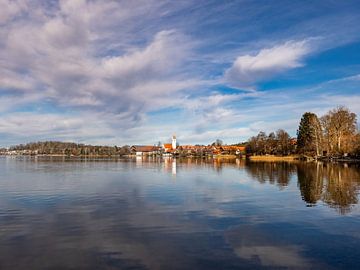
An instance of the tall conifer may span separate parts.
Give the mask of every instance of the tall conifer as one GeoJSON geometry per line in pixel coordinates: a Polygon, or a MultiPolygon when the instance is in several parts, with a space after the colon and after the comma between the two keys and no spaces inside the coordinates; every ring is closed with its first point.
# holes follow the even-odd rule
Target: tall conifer
{"type": "Polygon", "coordinates": [[[298,153],[305,154],[315,155],[319,156],[321,153],[323,136],[322,135],[322,130],[320,122],[316,114],[310,112],[306,112],[302,116],[297,133],[298,137],[297,138],[297,149],[298,153]]]}

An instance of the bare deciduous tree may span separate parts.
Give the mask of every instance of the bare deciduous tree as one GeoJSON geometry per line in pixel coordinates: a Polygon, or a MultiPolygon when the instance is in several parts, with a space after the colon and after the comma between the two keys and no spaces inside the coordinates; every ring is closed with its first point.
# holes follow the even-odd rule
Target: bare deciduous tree
{"type": "Polygon", "coordinates": [[[322,125],[324,129],[324,133],[326,141],[327,147],[330,153],[343,153],[351,151],[353,147],[353,143],[357,128],[356,123],[356,114],[351,112],[348,108],[341,106],[329,111],[329,112],[321,118],[322,125]]]}

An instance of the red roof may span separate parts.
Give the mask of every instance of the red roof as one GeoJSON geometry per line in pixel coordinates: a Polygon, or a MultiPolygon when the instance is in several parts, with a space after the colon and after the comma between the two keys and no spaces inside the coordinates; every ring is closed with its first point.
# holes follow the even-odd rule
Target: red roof
{"type": "Polygon", "coordinates": [[[172,149],[172,144],[171,143],[168,143],[163,145],[165,147],[163,148],[168,148],[172,149]]]}

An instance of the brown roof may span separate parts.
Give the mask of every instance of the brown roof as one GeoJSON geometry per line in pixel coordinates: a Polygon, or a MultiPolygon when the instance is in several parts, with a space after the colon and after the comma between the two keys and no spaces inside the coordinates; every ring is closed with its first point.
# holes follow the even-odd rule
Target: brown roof
{"type": "Polygon", "coordinates": [[[183,150],[194,150],[196,147],[192,145],[181,145],[179,148],[183,150]]]}
{"type": "Polygon", "coordinates": [[[291,138],[290,141],[291,145],[297,145],[297,138],[291,138]]]}

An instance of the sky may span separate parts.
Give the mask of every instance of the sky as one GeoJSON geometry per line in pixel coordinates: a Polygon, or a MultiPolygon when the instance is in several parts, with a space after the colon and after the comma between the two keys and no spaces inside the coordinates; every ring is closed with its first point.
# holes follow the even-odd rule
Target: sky
{"type": "Polygon", "coordinates": [[[321,116],[334,107],[343,105],[360,116],[360,1],[308,1],[304,0],[276,1],[218,1],[186,0],[178,1],[144,0],[128,1],[92,0],[0,0],[0,147],[36,141],[55,140],[104,145],[151,144],[168,142],[175,133],[180,144],[209,144],[219,138],[228,144],[244,141],[261,131],[270,132],[283,128],[294,137],[303,112],[310,111],[321,116]]]}

